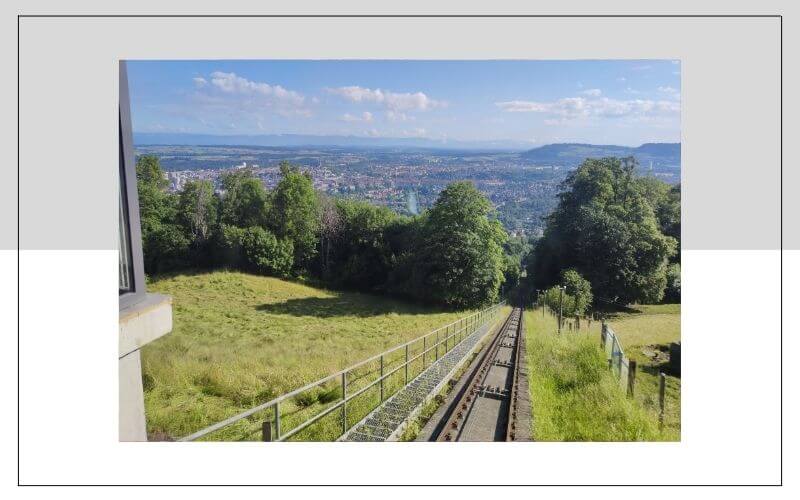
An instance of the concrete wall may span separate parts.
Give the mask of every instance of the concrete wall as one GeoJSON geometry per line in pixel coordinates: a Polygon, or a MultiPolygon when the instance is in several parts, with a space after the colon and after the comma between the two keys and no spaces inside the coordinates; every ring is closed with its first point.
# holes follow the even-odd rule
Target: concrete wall
{"type": "Polygon", "coordinates": [[[143,394],[140,348],[172,330],[172,310],[170,297],[157,294],[147,294],[144,300],[128,308],[120,310],[119,333],[119,441],[147,441],[143,394]]]}

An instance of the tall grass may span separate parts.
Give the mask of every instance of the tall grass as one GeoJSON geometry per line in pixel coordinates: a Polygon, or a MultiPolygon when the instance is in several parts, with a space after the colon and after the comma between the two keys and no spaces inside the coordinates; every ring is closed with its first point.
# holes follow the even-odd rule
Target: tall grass
{"type": "Polygon", "coordinates": [[[636,361],[638,366],[635,396],[637,401],[646,409],[653,419],[657,420],[660,409],[658,396],[659,390],[659,373],[663,371],[666,375],[666,386],[664,427],[661,438],[665,440],[679,441],[681,433],[681,378],[670,372],[669,368],[661,361],[651,356],[661,349],[665,350],[670,342],[681,342],[680,321],[680,304],[665,304],[663,305],[636,305],[630,313],[619,314],[609,320],[609,324],[617,335],[628,357],[636,361]]]}
{"type": "Polygon", "coordinates": [[[585,333],[567,332],[557,333],[557,321],[551,314],[542,318],[541,311],[529,311],[525,315],[533,420],[533,436],[536,441],[653,441],[661,438],[656,424],[648,413],[636,402],[628,398],[620,388],[619,383],[609,370],[602,351],[598,348],[599,338],[585,333]]]}
{"type": "MultiPolygon", "coordinates": [[[[177,439],[330,374],[396,345],[412,339],[470,313],[439,310],[368,294],[329,291],[273,278],[234,272],[219,271],[159,277],[148,284],[150,290],[173,296],[173,331],[142,349],[143,376],[147,425],[151,437],[177,439]]],[[[340,395],[336,380],[330,386],[303,394],[281,406],[284,430],[334,404],[340,395]]],[[[208,437],[219,440],[257,439],[261,421],[271,419],[266,410],[208,437]]],[[[348,420],[355,419],[373,405],[379,393],[371,390],[348,406],[348,420]]],[[[341,412],[335,411],[321,420],[332,423],[314,427],[332,430],[341,424],[341,412]]],[[[309,430],[298,435],[298,439],[323,440],[329,438],[309,430]]],[[[386,384],[402,384],[402,370],[386,384]]],[[[360,383],[355,378],[349,382],[354,389],[360,383]]],[[[387,369],[398,359],[387,359],[387,369]]]]}

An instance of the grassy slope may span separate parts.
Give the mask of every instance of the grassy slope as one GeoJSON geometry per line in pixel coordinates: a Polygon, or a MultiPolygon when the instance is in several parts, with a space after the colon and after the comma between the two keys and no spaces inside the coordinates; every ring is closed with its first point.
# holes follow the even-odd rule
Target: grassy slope
{"type": "MultiPolygon", "coordinates": [[[[660,363],[656,362],[646,354],[648,345],[667,345],[671,342],[680,342],[680,304],[675,304],[662,305],[634,306],[639,312],[620,314],[610,319],[609,323],[619,338],[628,357],[636,361],[639,366],[636,379],[636,400],[648,410],[653,419],[657,419],[659,409],[658,398],[658,374],[663,368],[660,363]]],[[[680,440],[681,416],[680,399],[681,381],[679,377],[668,375],[665,405],[665,423],[663,440],[680,440]]]]}
{"type": "MultiPolygon", "coordinates": [[[[148,285],[150,290],[173,296],[174,328],[170,334],[145,347],[142,352],[148,432],[159,437],[179,437],[190,433],[345,367],[464,316],[464,312],[445,312],[366,294],[333,292],[272,278],[222,271],[190,275],[179,275],[157,279],[148,285]]],[[[220,434],[217,439],[240,439],[259,423],[254,419],[220,434]]]]}
{"type": "Polygon", "coordinates": [[[657,425],[646,411],[638,404],[625,396],[617,381],[608,369],[603,353],[599,349],[599,327],[594,321],[590,332],[556,334],[556,319],[549,315],[543,317],[540,311],[528,311],[525,315],[533,420],[533,436],[536,441],[646,441],[659,439],[657,425]]]}

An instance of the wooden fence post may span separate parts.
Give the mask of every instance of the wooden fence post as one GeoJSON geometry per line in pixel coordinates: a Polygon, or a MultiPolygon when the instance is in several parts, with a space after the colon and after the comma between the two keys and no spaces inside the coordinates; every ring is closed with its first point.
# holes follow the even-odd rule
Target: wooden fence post
{"type": "Polygon", "coordinates": [[[666,377],[662,371],[659,375],[659,404],[660,408],[659,419],[659,428],[663,430],[665,409],[665,399],[666,377]]]}
{"type": "Polygon", "coordinates": [[[262,441],[267,442],[272,441],[272,432],[271,423],[268,419],[262,422],[262,441]]]}
{"type": "Polygon", "coordinates": [[[636,374],[636,370],[637,366],[636,361],[630,360],[629,359],[628,376],[628,396],[633,397],[634,395],[634,387],[636,374]]]}

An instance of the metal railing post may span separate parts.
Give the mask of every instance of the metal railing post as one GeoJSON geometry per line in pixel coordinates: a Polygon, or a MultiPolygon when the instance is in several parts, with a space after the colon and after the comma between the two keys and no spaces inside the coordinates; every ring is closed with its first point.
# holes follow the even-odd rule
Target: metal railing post
{"type": "Polygon", "coordinates": [[[384,400],[384,358],[383,353],[380,358],[380,401],[383,402],[384,400]]]}
{"type": "Polygon", "coordinates": [[[406,344],[405,349],[405,383],[407,386],[408,382],[408,375],[409,355],[409,346],[410,345],[406,344]]]}
{"type": "Polygon", "coordinates": [[[275,439],[280,440],[281,433],[280,416],[280,411],[279,406],[280,402],[276,402],[274,406],[275,429],[275,439]]]}
{"type": "Polygon", "coordinates": [[[666,376],[662,371],[659,374],[659,429],[663,431],[665,412],[665,402],[666,380],[666,376]]]}
{"type": "Polygon", "coordinates": [[[425,335],[423,338],[423,351],[422,358],[423,368],[422,366],[423,371],[425,370],[426,366],[426,341],[427,337],[425,335]]]}
{"type": "Polygon", "coordinates": [[[439,330],[437,330],[436,333],[435,353],[435,361],[438,361],[439,355],[439,330]]]}
{"type": "Polygon", "coordinates": [[[346,433],[347,429],[347,412],[346,408],[347,400],[347,373],[346,371],[342,373],[342,397],[343,401],[342,408],[342,434],[346,433]]]}

